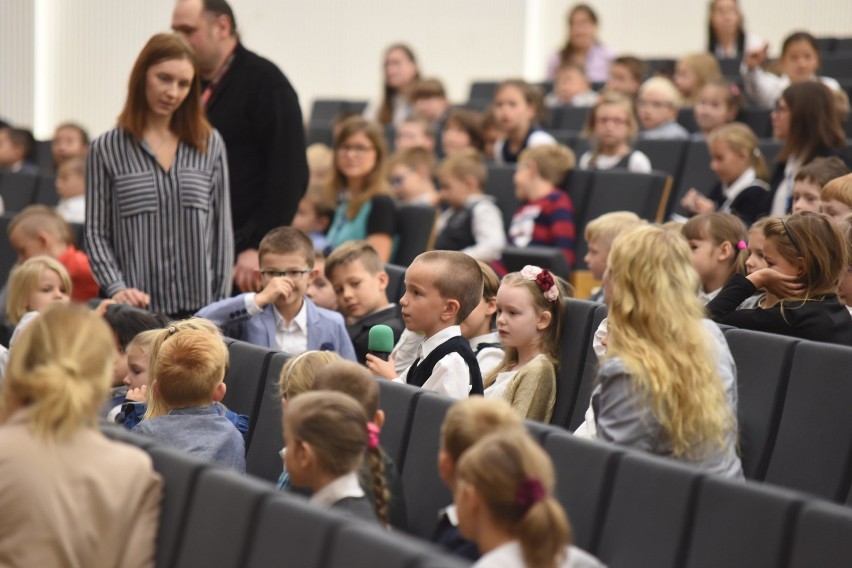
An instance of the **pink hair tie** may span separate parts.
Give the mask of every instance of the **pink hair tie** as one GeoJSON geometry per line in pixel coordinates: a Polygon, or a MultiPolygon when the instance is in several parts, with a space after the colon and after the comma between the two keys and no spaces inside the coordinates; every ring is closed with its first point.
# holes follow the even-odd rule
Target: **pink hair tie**
{"type": "Polygon", "coordinates": [[[541,500],[545,497],[545,490],[540,480],[535,477],[528,477],[519,483],[516,494],[516,504],[525,510],[529,509],[532,505],[541,500]]]}
{"type": "Polygon", "coordinates": [[[744,250],[748,248],[748,247],[747,243],[743,240],[740,240],[737,244],[738,251],[739,250],[744,250]]]}
{"type": "Polygon", "coordinates": [[[372,422],[368,422],[367,425],[368,435],[369,433],[367,448],[371,450],[379,447],[379,440],[380,428],[376,424],[372,422]]]}

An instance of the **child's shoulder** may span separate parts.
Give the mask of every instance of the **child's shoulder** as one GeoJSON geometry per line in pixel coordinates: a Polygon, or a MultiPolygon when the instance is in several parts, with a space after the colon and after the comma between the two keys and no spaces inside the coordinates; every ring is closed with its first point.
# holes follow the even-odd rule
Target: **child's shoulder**
{"type": "Polygon", "coordinates": [[[345,326],[343,316],[338,312],[318,306],[311,300],[305,296],[305,301],[308,307],[309,314],[312,311],[318,318],[340,324],[345,326]]]}

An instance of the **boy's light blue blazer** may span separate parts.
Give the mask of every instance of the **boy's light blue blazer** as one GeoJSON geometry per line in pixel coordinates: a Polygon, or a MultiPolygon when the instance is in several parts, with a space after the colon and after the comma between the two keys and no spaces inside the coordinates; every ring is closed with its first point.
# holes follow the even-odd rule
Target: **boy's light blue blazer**
{"type": "MultiPolygon", "coordinates": [[[[220,326],[226,336],[276,350],[280,349],[276,342],[276,318],[273,304],[265,306],[262,313],[252,317],[245,308],[245,293],[235,297],[224,299],[202,308],[196,315],[207,319],[220,326]]],[[[356,355],[341,314],[316,306],[309,298],[305,297],[307,313],[307,350],[322,350],[335,351],[344,359],[357,361],[356,355]]]]}

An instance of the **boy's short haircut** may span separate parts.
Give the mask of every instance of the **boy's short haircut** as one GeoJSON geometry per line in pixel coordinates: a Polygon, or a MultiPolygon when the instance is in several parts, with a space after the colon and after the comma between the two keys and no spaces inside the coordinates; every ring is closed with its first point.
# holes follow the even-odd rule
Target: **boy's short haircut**
{"type": "Polygon", "coordinates": [[[500,285],[500,280],[498,276],[488,263],[478,260],[478,262],[483,278],[483,288],[482,299],[487,300],[495,298],[500,285]]]}
{"type": "Polygon", "coordinates": [[[576,158],[574,152],[570,149],[560,144],[547,144],[532,147],[525,150],[521,153],[518,159],[518,163],[526,161],[531,161],[535,163],[538,170],[539,176],[554,185],[559,185],[564,179],[566,175],[576,164],[576,158]]]}
{"type": "Polygon", "coordinates": [[[432,176],[435,169],[436,163],[435,157],[433,152],[421,147],[412,147],[395,152],[389,159],[386,172],[396,166],[402,165],[411,169],[415,170],[420,167],[425,168],[428,176],[432,176]]]}
{"type": "Polygon", "coordinates": [[[36,238],[41,230],[52,236],[68,244],[74,243],[73,233],[67,221],[52,208],[44,205],[32,205],[25,208],[12,219],[7,228],[7,234],[11,235],[19,226],[28,238],[36,238]]]}
{"type": "Polygon", "coordinates": [[[349,241],[334,249],[330,255],[326,258],[325,263],[324,272],[327,279],[331,280],[333,274],[336,269],[343,265],[347,265],[356,261],[360,261],[365,270],[372,275],[376,275],[384,270],[384,264],[381,258],[373,246],[366,241],[349,241]]]}
{"type": "Polygon", "coordinates": [[[222,338],[204,331],[194,330],[181,330],[166,338],[160,346],[152,365],[156,379],[156,387],[165,404],[171,409],[210,405],[216,388],[223,381],[228,362],[228,350],[222,338]]]}
{"type": "Polygon", "coordinates": [[[431,138],[435,138],[435,130],[431,121],[425,117],[419,116],[411,116],[403,120],[401,124],[414,124],[418,125],[422,128],[423,132],[427,137],[431,138]]]}
{"type": "Polygon", "coordinates": [[[258,252],[261,264],[264,256],[269,253],[282,255],[287,254],[297,254],[302,255],[309,269],[313,268],[314,262],[314,249],[313,244],[309,237],[299,230],[291,227],[283,226],[271,230],[265,235],[261,241],[258,252]]]}
{"type": "Polygon", "coordinates": [[[482,152],[484,148],[483,127],[483,117],[481,113],[469,109],[458,108],[450,110],[443,125],[444,131],[452,126],[465,131],[469,137],[472,146],[479,151],[482,152]]]}
{"type": "Polygon", "coordinates": [[[414,261],[434,266],[433,275],[433,285],[444,300],[457,300],[460,306],[455,325],[465,320],[481,301],[483,286],[483,276],[478,262],[467,254],[456,251],[437,250],[425,252],[416,257],[414,261]]]}
{"type": "Polygon", "coordinates": [[[565,71],[576,71],[580,73],[586,79],[586,73],[584,67],[572,61],[567,61],[560,63],[556,70],[556,74],[565,71]]]}
{"type": "Polygon", "coordinates": [[[487,168],[481,153],[472,148],[469,148],[449,157],[445,158],[441,163],[438,169],[438,177],[448,176],[455,179],[465,180],[470,176],[474,178],[480,187],[484,184],[487,178],[487,168]]]}
{"type": "Polygon", "coordinates": [[[828,182],[839,177],[849,174],[850,170],[840,158],[836,157],[830,157],[826,158],[817,158],[801,168],[797,173],[795,177],[795,181],[800,181],[811,182],[821,188],[825,186],[828,182]]]}
{"type": "Polygon", "coordinates": [[[640,98],[644,95],[650,92],[662,94],[672,106],[678,109],[682,106],[682,96],[673,82],[668,78],[656,76],[646,80],[640,87],[638,94],[640,98]]]}
{"type": "Polygon", "coordinates": [[[57,167],[57,172],[66,168],[78,175],[82,177],[85,177],[86,159],[86,155],[75,155],[62,160],[57,167]]]}
{"type": "Polygon", "coordinates": [[[12,145],[17,147],[23,150],[23,158],[26,159],[32,154],[35,146],[35,140],[33,135],[29,130],[25,129],[9,127],[0,128],[0,132],[5,131],[7,134],[12,145]]]}
{"type": "Polygon", "coordinates": [[[84,146],[88,146],[90,142],[90,138],[87,130],[81,125],[77,123],[73,122],[65,122],[60,124],[55,128],[55,132],[59,132],[57,131],[67,129],[73,130],[77,132],[84,146]]]}
{"type": "Polygon", "coordinates": [[[587,242],[597,240],[609,247],[617,236],[625,229],[630,228],[644,222],[635,213],[627,211],[617,211],[604,214],[589,222],[584,231],[584,237],[587,242]]]}
{"type": "Polygon", "coordinates": [[[378,383],[370,371],[361,365],[350,361],[341,360],[330,363],[316,373],[312,391],[332,391],[341,392],[350,396],[361,404],[369,420],[372,420],[379,408],[379,390],[378,383]]]}
{"type": "Polygon", "coordinates": [[[306,148],[306,158],[309,165],[309,169],[320,165],[324,165],[332,168],[334,156],[333,150],[323,143],[313,143],[306,148]]]}
{"type": "Polygon", "coordinates": [[[441,448],[456,462],[466,450],[483,437],[488,434],[500,431],[524,430],[523,423],[518,413],[503,399],[494,399],[479,397],[471,397],[457,402],[449,409],[441,427],[441,448]]]}
{"type": "Polygon", "coordinates": [[[423,99],[436,98],[447,98],[445,88],[440,80],[432,78],[426,78],[418,81],[414,84],[409,97],[412,102],[423,99]]]}
{"type": "Polygon", "coordinates": [[[489,107],[482,116],[481,121],[481,126],[482,132],[490,128],[500,128],[498,123],[494,112],[492,107],[489,107]]]}
{"type": "Polygon", "coordinates": [[[631,74],[631,75],[638,83],[642,83],[642,82],[648,74],[648,65],[642,60],[634,56],[627,55],[615,58],[612,62],[613,66],[615,64],[621,65],[627,68],[631,74]]]}
{"type": "Polygon", "coordinates": [[[823,201],[836,200],[852,208],[852,174],[847,174],[831,180],[824,186],[820,193],[820,199],[823,201]]]}
{"type": "Polygon", "coordinates": [[[113,332],[121,349],[125,350],[132,340],[139,334],[146,331],[163,328],[167,323],[166,318],[162,315],[123,304],[113,304],[108,306],[104,315],[104,319],[113,332]]]}

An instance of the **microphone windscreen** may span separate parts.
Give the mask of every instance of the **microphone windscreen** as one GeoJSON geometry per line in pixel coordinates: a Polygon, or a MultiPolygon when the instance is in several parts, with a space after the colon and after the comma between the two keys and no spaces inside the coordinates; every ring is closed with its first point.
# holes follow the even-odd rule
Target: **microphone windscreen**
{"type": "Polygon", "coordinates": [[[371,352],[377,352],[392,353],[394,346],[394,337],[393,332],[389,326],[383,324],[379,324],[372,327],[369,332],[368,341],[368,350],[371,352]]]}

